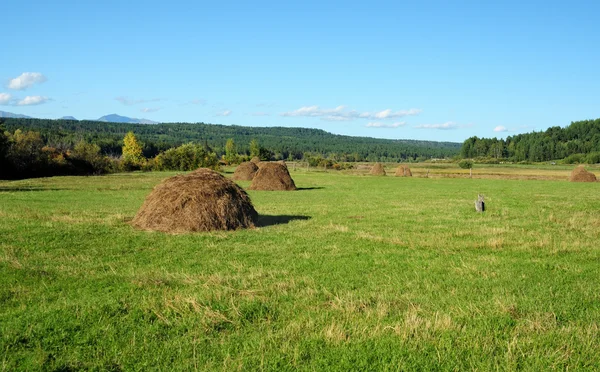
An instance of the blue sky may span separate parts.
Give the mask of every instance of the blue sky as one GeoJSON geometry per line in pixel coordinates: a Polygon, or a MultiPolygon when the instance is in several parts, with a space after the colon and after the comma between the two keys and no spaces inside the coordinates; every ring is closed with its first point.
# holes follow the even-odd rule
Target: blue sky
{"type": "Polygon", "coordinates": [[[385,138],[461,141],[471,136],[499,137],[566,125],[573,121],[600,117],[600,32],[597,23],[600,1],[504,1],[500,2],[470,1],[316,2],[148,1],[3,1],[1,7],[3,36],[0,59],[0,110],[38,117],[56,118],[70,114],[79,119],[94,119],[110,113],[158,121],[201,122],[255,126],[292,126],[318,128],[335,133],[385,138]]]}

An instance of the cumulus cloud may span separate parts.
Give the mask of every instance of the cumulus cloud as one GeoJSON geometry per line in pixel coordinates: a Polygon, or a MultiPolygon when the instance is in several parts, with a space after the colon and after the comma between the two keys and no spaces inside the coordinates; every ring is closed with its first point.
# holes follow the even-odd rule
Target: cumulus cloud
{"type": "Polygon", "coordinates": [[[222,112],[216,114],[216,116],[227,116],[231,115],[232,111],[230,110],[226,110],[222,112]]]}
{"type": "Polygon", "coordinates": [[[430,129],[447,130],[451,130],[456,129],[459,127],[453,122],[445,122],[447,123],[437,124],[423,124],[415,126],[414,127],[414,128],[419,129],[430,129]]]}
{"type": "Polygon", "coordinates": [[[12,100],[12,95],[11,95],[7,93],[0,93],[0,105],[8,105],[12,100]]]}
{"type": "Polygon", "coordinates": [[[146,113],[150,113],[158,111],[162,108],[159,107],[157,108],[144,108],[139,111],[146,113]]]}
{"type": "Polygon", "coordinates": [[[26,96],[25,98],[19,101],[18,101],[17,105],[19,106],[23,106],[38,105],[43,104],[51,100],[47,97],[41,96],[26,96]]]}
{"type": "Polygon", "coordinates": [[[28,88],[37,83],[43,83],[48,80],[44,75],[38,72],[24,72],[19,76],[15,78],[10,80],[8,84],[8,88],[16,90],[23,90],[28,88]]]}
{"type": "Polygon", "coordinates": [[[406,125],[406,122],[398,122],[391,124],[387,124],[376,122],[369,122],[366,126],[366,127],[377,128],[398,128],[403,126],[406,125]]]}
{"type": "Polygon", "coordinates": [[[505,127],[500,125],[501,126],[496,126],[493,131],[496,132],[506,132],[509,130],[505,127]]]}
{"type": "Polygon", "coordinates": [[[121,97],[116,97],[115,100],[116,100],[123,104],[127,106],[130,106],[145,103],[153,102],[157,102],[161,100],[162,99],[157,98],[145,100],[146,99],[137,99],[139,100],[129,98],[127,97],[119,96],[121,97]]]}
{"type": "Polygon", "coordinates": [[[355,110],[347,110],[345,106],[338,106],[332,109],[324,109],[316,106],[305,106],[293,111],[281,113],[281,116],[288,117],[318,117],[323,120],[334,121],[339,121],[352,120],[357,118],[362,119],[391,119],[417,115],[423,111],[419,109],[414,109],[394,111],[390,109],[377,112],[359,112],[355,110]]]}

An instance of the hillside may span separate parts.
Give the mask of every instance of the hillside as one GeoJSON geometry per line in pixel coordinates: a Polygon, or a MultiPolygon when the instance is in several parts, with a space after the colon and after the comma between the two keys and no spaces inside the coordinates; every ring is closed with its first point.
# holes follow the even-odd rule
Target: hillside
{"type": "MultiPolygon", "coordinates": [[[[581,162],[596,163],[600,161],[600,119],[573,122],[564,128],[557,126],[548,128],[546,131],[526,133],[507,137],[506,140],[494,138],[484,138],[472,137],[464,141],[461,151],[461,156],[465,158],[484,157],[506,158],[516,161],[541,161],[556,160],[571,157],[581,158],[581,162]]],[[[577,158],[574,162],[580,162],[577,158]]]]}
{"type": "Polygon", "coordinates": [[[248,152],[251,139],[257,139],[262,146],[285,158],[289,156],[300,158],[307,152],[329,155],[333,154],[345,160],[396,161],[420,158],[441,158],[457,155],[460,149],[460,143],[410,140],[394,140],[336,135],[317,129],[277,127],[251,127],[222,125],[199,123],[174,123],[150,125],[100,122],[94,121],[50,120],[40,119],[5,119],[5,124],[8,130],[13,131],[17,129],[37,131],[41,133],[47,143],[56,147],[71,146],[82,139],[99,145],[105,154],[120,154],[123,136],[130,130],[145,144],[144,152],[146,156],[154,156],[160,151],[181,144],[191,142],[205,143],[219,153],[229,138],[234,140],[240,153],[248,152]]]}

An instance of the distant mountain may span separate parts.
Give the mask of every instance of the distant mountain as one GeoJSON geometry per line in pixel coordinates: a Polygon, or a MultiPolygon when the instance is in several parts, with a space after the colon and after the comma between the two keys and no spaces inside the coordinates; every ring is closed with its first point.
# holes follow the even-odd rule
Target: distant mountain
{"type": "Polygon", "coordinates": [[[143,119],[133,118],[122,116],[115,114],[111,114],[109,115],[105,115],[96,120],[98,121],[105,122],[118,123],[141,124],[158,124],[158,122],[152,121],[147,119],[143,119]]]}
{"type": "Polygon", "coordinates": [[[0,118],[31,118],[31,117],[24,115],[11,113],[9,112],[0,111],[0,118]]]}
{"type": "Polygon", "coordinates": [[[71,116],[64,116],[59,119],[61,120],[78,120],[75,117],[71,116]]]}

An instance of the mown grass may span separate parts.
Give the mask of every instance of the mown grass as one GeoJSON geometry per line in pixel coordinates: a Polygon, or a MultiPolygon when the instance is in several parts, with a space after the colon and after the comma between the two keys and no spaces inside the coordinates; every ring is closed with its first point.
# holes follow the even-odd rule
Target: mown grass
{"type": "Polygon", "coordinates": [[[249,192],[262,219],[260,228],[244,231],[175,235],[137,231],[127,224],[153,186],[172,173],[120,174],[101,177],[65,177],[0,183],[0,365],[2,370],[144,370],[148,369],[179,370],[265,370],[490,369],[600,369],[600,185],[563,182],[479,179],[367,177],[347,174],[297,171],[292,174],[301,190],[293,192],[249,192]],[[478,193],[486,194],[487,212],[475,214],[473,203],[478,193]]]}

